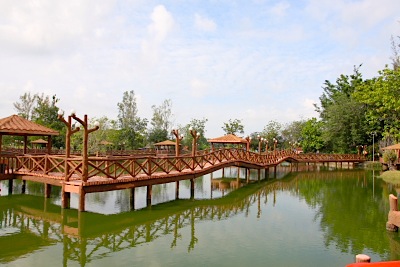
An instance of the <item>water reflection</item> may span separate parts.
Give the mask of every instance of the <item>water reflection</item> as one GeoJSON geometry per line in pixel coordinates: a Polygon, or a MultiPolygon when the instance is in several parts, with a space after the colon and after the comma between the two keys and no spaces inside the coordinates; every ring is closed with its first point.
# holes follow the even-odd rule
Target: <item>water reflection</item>
{"type": "MultiPolygon", "coordinates": [[[[203,200],[177,200],[154,206],[150,209],[145,209],[117,214],[105,215],[90,212],[80,213],[75,210],[63,210],[51,201],[39,196],[29,195],[17,195],[0,197],[0,247],[4,248],[0,257],[0,263],[9,263],[15,260],[56,244],[62,245],[63,255],[57,256],[64,267],[71,262],[77,263],[81,266],[124,250],[152,242],[166,235],[171,235],[170,248],[185,246],[188,252],[194,251],[203,237],[196,235],[196,228],[202,221],[219,221],[229,219],[241,214],[259,219],[263,217],[267,203],[274,207],[281,202],[285,203],[286,199],[280,199],[280,192],[284,192],[306,202],[309,207],[316,210],[314,220],[318,221],[326,249],[334,248],[353,255],[366,251],[384,260],[400,258],[399,234],[387,233],[384,224],[387,218],[388,204],[387,197],[395,188],[375,178],[371,172],[357,171],[338,171],[291,173],[280,179],[256,182],[229,193],[224,198],[203,200]],[[187,240],[182,238],[184,228],[189,228],[190,236],[187,240]],[[251,209],[255,209],[257,213],[251,213],[251,209]]],[[[230,190],[241,185],[233,178],[229,180],[218,179],[210,180],[210,189],[223,190],[229,184],[230,190]]],[[[281,227],[290,227],[290,221],[281,227]]],[[[169,191],[166,186],[159,189],[169,191]]],[[[110,200],[96,199],[101,202],[110,200]]]]}

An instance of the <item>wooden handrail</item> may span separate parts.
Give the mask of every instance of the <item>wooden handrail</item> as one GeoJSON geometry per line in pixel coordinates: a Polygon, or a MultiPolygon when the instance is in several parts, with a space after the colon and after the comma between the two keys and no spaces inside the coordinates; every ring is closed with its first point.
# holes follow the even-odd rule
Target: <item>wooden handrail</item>
{"type": "MultiPolygon", "coordinates": [[[[164,157],[144,156],[124,156],[88,157],[88,181],[95,177],[102,177],[114,179],[122,177],[151,177],[155,175],[159,176],[170,174],[174,172],[180,173],[185,170],[192,171],[197,171],[225,164],[231,164],[237,162],[245,162],[251,164],[257,165],[261,168],[265,167],[274,166],[284,161],[289,160],[300,162],[305,162],[364,161],[366,157],[353,154],[298,154],[289,150],[282,150],[275,153],[267,153],[261,154],[236,148],[231,148],[199,153],[194,156],[188,155],[164,157]]],[[[0,157],[0,161],[15,161],[8,166],[13,166],[12,171],[32,175],[57,176],[68,181],[71,179],[82,179],[83,175],[83,160],[81,156],[72,156],[68,158],[61,155],[38,155],[4,156],[0,157]],[[69,171],[64,178],[66,165],[69,171]]]]}

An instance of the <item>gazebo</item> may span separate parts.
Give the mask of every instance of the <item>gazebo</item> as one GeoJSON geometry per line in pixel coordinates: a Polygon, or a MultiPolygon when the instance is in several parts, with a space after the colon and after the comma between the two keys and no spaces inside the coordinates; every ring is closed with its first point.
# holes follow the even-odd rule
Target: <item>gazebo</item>
{"type": "Polygon", "coordinates": [[[175,153],[176,142],[168,140],[167,140],[157,143],[154,144],[156,155],[174,155],[175,153]]]}
{"type": "Polygon", "coordinates": [[[397,159],[396,164],[399,164],[400,162],[400,143],[392,145],[382,148],[382,150],[394,150],[397,155],[397,159]]]}
{"type": "Polygon", "coordinates": [[[227,144],[235,145],[238,147],[247,148],[248,141],[245,139],[232,134],[228,134],[223,136],[207,140],[211,145],[211,149],[213,150],[215,149],[215,145],[220,145],[224,146],[227,144]]]}
{"type": "Polygon", "coordinates": [[[23,146],[23,153],[25,154],[27,150],[27,140],[28,136],[43,136],[47,137],[47,141],[43,139],[43,141],[47,142],[47,150],[49,154],[51,150],[51,144],[52,144],[51,140],[53,135],[59,135],[59,132],[28,120],[20,116],[16,115],[12,115],[2,119],[0,119],[0,155],[2,151],[2,139],[3,135],[22,136],[24,137],[23,146]]]}

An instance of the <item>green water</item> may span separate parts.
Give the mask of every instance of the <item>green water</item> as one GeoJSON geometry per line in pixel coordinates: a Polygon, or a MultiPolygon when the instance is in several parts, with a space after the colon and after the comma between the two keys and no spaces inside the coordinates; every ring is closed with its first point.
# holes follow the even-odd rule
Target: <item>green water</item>
{"type": "MultiPolygon", "coordinates": [[[[136,188],[135,211],[130,211],[129,191],[117,191],[87,195],[86,205],[89,212],[79,213],[74,209],[60,210],[59,189],[54,188],[51,199],[43,199],[43,185],[28,183],[26,194],[21,194],[21,183],[14,181],[14,194],[8,195],[7,182],[1,182],[0,213],[0,265],[7,266],[246,266],[343,266],[353,262],[356,254],[367,254],[375,261],[400,259],[400,237],[398,233],[388,233],[385,228],[389,206],[387,197],[391,193],[397,194],[395,187],[375,177],[372,171],[356,170],[313,171],[285,174],[280,172],[278,179],[260,180],[254,179],[250,184],[235,190],[226,186],[231,180],[224,181],[225,187],[213,185],[210,175],[196,179],[195,201],[190,199],[190,183],[181,182],[180,200],[175,200],[174,184],[161,185],[153,188],[153,207],[145,208],[145,190],[136,188]]],[[[77,206],[77,201],[73,196],[71,206],[77,206]]]]}

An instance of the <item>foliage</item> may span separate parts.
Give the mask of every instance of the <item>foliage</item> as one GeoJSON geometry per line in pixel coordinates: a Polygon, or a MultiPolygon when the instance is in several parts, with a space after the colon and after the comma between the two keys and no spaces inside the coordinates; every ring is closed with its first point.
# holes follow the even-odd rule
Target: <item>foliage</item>
{"type": "Polygon", "coordinates": [[[379,72],[379,76],[358,86],[356,92],[354,92],[354,96],[357,100],[366,105],[367,109],[366,114],[366,118],[371,126],[371,132],[374,131],[382,133],[383,137],[388,138],[393,137],[397,142],[400,138],[400,97],[399,99],[400,91],[400,67],[396,70],[392,70],[386,67],[385,69],[379,72]]]}
{"type": "Polygon", "coordinates": [[[285,143],[284,147],[290,147],[290,144],[297,143],[298,143],[303,139],[302,134],[302,130],[305,125],[306,121],[305,120],[302,120],[298,121],[294,121],[288,124],[284,125],[282,130],[281,133],[282,137],[282,141],[285,143]]]}
{"type": "Polygon", "coordinates": [[[227,134],[231,134],[235,135],[240,134],[244,134],[244,127],[241,121],[242,120],[237,119],[231,120],[233,119],[229,119],[229,121],[224,123],[224,126],[222,127],[223,131],[227,134]]]}
{"type": "Polygon", "coordinates": [[[312,119],[310,119],[305,122],[301,131],[301,140],[300,145],[301,143],[302,148],[305,153],[310,152],[316,152],[322,149],[324,145],[324,143],[322,135],[323,131],[323,122],[321,121],[317,121],[316,117],[312,119]]]}
{"type": "Polygon", "coordinates": [[[119,142],[125,143],[127,149],[136,149],[145,146],[145,136],[147,124],[147,119],[142,119],[138,116],[137,111],[137,106],[135,94],[133,90],[124,92],[122,102],[117,104],[119,112],[118,115],[118,120],[121,133],[119,142]]]}
{"type": "Polygon", "coordinates": [[[393,164],[397,159],[397,155],[395,151],[393,150],[385,150],[382,157],[383,157],[384,162],[386,163],[393,164]]]}
{"type": "Polygon", "coordinates": [[[162,104],[159,106],[152,105],[153,112],[153,116],[151,122],[152,127],[149,131],[148,136],[148,142],[153,143],[161,142],[162,141],[167,140],[170,136],[173,115],[171,110],[172,106],[172,102],[169,98],[168,100],[164,100],[162,104]]]}
{"type": "Polygon", "coordinates": [[[32,120],[34,122],[52,129],[60,132],[60,135],[53,137],[52,142],[54,147],[65,147],[65,130],[66,132],[65,126],[58,118],[58,113],[59,109],[56,105],[59,100],[54,94],[51,98],[48,96],[43,95],[36,95],[36,104],[34,108],[33,107],[32,120]]]}
{"type": "Polygon", "coordinates": [[[182,141],[182,145],[187,147],[190,148],[192,147],[192,142],[193,138],[190,134],[189,129],[191,128],[201,135],[200,136],[197,143],[198,145],[198,150],[202,150],[207,149],[209,145],[205,136],[205,124],[207,123],[208,119],[205,118],[201,119],[195,119],[193,118],[188,124],[184,126],[180,126],[179,129],[180,133],[184,133],[184,136],[182,141]]]}
{"type": "Polygon", "coordinates": [[[17,110],[17,114],[22,117],[28,120],[32,120],[32,115],[36,101],[38,96],[37,94],[31,95],[31,93],[29,92],[25,92],[24,94],[20,96],[20,102],[14,102],[13,104],[15,109],[17,110]]]}
{"type": "Polygon", "coordinates": [[[329,81],[325,81],[324,92],[320,98],[320,106],[315,106],[324,124],[324,131],[325,150],[333,150],[334,152],[345,153],[354,152],[356,146],[362,144],[369,144],[371,138],[369,134],[371,130],[366,119],[366,113],[367,107],[352,96],[359,86],[365,83],[359,70],[360,65],[358,68],[354,68],[354,73],[351,75],[341,75],[336,80],[336,84],[329,81]]]}
{"type": "Polygon", "coordinates": [[[281,134],[282,125],[278,122],[274,121],[269,121],[264,127],[264,128],[261,134],[269,143],[269,147],[273,147],[273,139],[276,138],[274,139],[278,140],[277,147],[279,147],[283,140],[281,134]]]}

